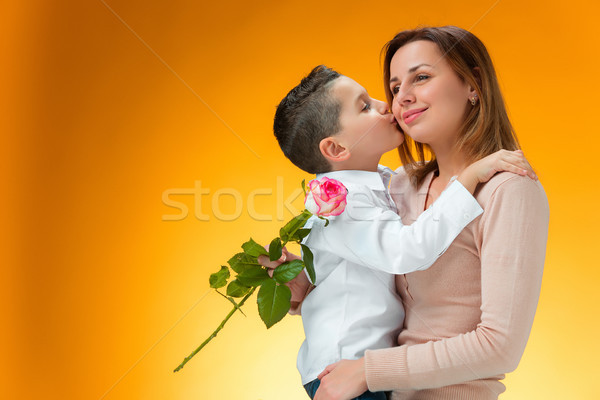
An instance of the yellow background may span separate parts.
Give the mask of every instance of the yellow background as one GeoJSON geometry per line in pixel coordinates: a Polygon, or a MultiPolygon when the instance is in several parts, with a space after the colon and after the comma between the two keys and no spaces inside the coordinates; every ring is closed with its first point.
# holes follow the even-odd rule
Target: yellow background
{"type": "MultiPolygon", "coordinates": [[[[599,71],[598,8],[592,1],[524,1],[520,0],[396,2],[234,2],[85,0],[5,3],[0,17],[2,170],[3,253],[0,299],[2,306],[0,397],[26,399],[305,399],[294,364],[303,333],[299,318],[289,318],[267,331],[258,319],[254,298],[247,304],[248,319],[237,314],[221,334],[179,373],[172,369],[215,328],[229,308],[227,302],[209,289],[207,279],[251,235],[265,244],[283,223],[276,215],[278,196],[290,196],[305,176],[283,157],[270,130],[276,103],[314,66],[322,62],[361,82],[374,97],[383,98],[379,50],[397,31],[421,24],[454,24],[472,30],[487,46],[495,62],[510,114],[527,156],[538,171],[551,205],[550,235],[541,298],[528,347],[517,371],[508,375],[505,399],[599,399],[598,376],[600,357],[597,288],[600,275],[596,254],[599,236],[597,160],[599,71]],[[193,189],[197,180],[208,191],[196,205],[191,195],[171,195],[190,209],[186,219],[166,222],[162,216],[179,214],[161,200],[166,189],[193,189]],[[259,214],[273,214],[272,221],[256,221],[249,215],[247,198],[254,189],[265,189],[253,207],[259,214]],[[242,197],[242,213],[234,222],[216,218],[235,214],[233,191],[242,197]],[[207,215],[210,221],[199,221],[194,213],[207,215]]],[[[385,164],[399,166],[396,154],[385,155],[385,164]]]]}

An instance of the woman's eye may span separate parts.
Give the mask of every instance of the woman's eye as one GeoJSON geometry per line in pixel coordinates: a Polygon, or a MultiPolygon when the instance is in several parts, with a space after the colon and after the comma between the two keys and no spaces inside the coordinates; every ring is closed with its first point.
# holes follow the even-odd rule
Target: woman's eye
{"type": "Polygon", "coordinates": [[[417,82],[425,80],[429,78],[429,76],[424,74],[421,74],[417,75],[415,79],[417,82]]]}
{"type": "Polygon", "coordinates": [[[371,109],[371,104],[369,103],[365,103],[364,107],[363,105],[362,111],[369,111],[367,110],[371,109]]]}
{"type": "Polygon", "coordinates": [[[396,95],[399,91],[399,86],[394,86],[391,90],[393,95],[396,95]]]}

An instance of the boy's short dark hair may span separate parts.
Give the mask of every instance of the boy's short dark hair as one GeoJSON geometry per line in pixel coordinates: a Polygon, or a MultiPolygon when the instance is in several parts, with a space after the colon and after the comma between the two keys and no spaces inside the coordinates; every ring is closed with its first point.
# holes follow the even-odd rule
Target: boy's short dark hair
{"type": "Polygon", "coordinates": [[[322,154],[319,148],[320,141],[339,132],[340,128],[339,120],[341,109],[341,104],[330,92],[333,82],[342,75],[323,65],[318,65],[297,86],[292,89],[280,103],[275,114],[274,125],[274,132],[280,146],[287,158],[304,171],[311,173],[322,173],[331,171],[331,166],[322,154]]]}

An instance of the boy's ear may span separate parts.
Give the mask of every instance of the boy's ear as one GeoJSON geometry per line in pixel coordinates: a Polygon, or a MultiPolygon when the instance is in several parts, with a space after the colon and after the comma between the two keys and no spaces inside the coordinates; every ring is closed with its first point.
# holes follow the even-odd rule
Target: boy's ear
{"type": "Polygon", "coordinates": [[[347,160],[350,156],[350,150],[342,144],[334,137],[330,136],[322,139],[319,145],[320,150],[322,155],[330,162],[334,163],[347,160]]]}

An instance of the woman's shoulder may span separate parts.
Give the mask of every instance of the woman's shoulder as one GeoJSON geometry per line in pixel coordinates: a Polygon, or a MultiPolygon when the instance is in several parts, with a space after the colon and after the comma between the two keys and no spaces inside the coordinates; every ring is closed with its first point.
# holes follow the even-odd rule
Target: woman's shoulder
{"type": "Polygon", "coordinates": [[[519,175],[509,172],[502,172],[495,175],[487,182],[479,186],[474,196],[485,210],[487,204],[495,198],[501,198],[506,201],[510,201],[511,198],[515,201],[520,201],[529,200],[535,202],[540,205],[547,204],[547,198],[544,190],[539,180],[534,180],[526,176],[519,175]]]}
{"type": "Polygon", "coordinates": [[[521,237],[525,233],[530,236],[535,233],[531,238],[521,240],[524,245],[530,246],[533,241],[546,237],[550,215],[549,203],[541,183],[528,177],[507,172],[503,172],[496,175],[486,183],[480,186],[474,195],[484,211],[474,230],[475,240],[478,246],[488,245],[495,246],[501,251],[501,246],[506,246],[505,241],[515,236],[521,237]]]}

